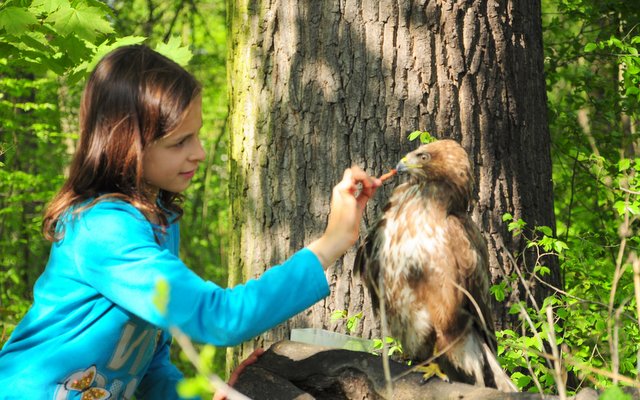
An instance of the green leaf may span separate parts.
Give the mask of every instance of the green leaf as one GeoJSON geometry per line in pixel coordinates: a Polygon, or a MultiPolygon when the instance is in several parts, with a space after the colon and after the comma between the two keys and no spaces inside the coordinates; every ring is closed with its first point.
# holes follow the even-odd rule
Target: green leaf
{"type": "Polygon", "coordinates": [[[624,47],[624,45],[622,41],[618,38],[612,35],[606,42],[609,46],[614,47],[615,47],[622,50],[624,47]]]}
{"type": "Polygon", "coordinates": [[[587,43],[584,48],[584,51],[587,52],[591,52],[595,50],[598,46],[596,43],[587,43]]]}
{"type": "Polygon", "coordinates": [[[556,313],[560,319],[565,319],[569,316],[569,312],[566,308],[560,307],[558,309],[557,307],[556,313]]]}
{"type": "Polygon", "coordinates": [[[620,201],[616,201],[613,206],[615,208],[619,215],[624,215],[627,208],[627,204],[625,201],[619,200],[620,201]]]}
{"type": "Polygon", "coordinates": [[[508,313],[511,315],[518,314],[519,314],[522,308],[521,304],[519,303],[518,303],[511,305],[511,306],[508,313]]]}
{"type": "Polygon", "coordinates": [[[526,222],[521,219],[518,219],[509,223],[507,226],[509,232],[514,232],[514,236],[515,235],[519,234],[526,225],[526,222]]]}
{"type": "Polygon", "coordinates": [[[437,140],[436,138],[432,137],[430,133],[427,131],[423,131],[417,130],[412,132],[408,135],[408,139],[411,141],[416,140],[414,139],[419,138],[421,143],[425,144],[433,142],[437,140]]]}
{"type": "Polygon", "coordinates": [[[514,330],[509,329],[505,329],[501,331],[498,332],[504,336],[511,337],[516,337],[517,335],[514,330]]]}
{"type": "Polygon", "coordinates": [[[19,40],[21,40],[23,44],[29,47],[34,50],[41,52],[45,55],[54,55],[56,51],[49,44],[47,38],[44,33],[40,32],[26,32],[20,36],[19,40]]]}
{"type": "Polygon", "coordinates": [[[66,37],[58,36],[51,41],[52,44],[61,49],[65,49],[65,56],[72,61],[71,65],[78,65],[91,56],[92,52],[89,48],[87,42],[74,36],[70,36],[66,37]]]}
{"type": "Polygon", "coordinates": [[[490,291],[494,296],[498,302],[502,302],[505,299],[506,295],[506,283],[504,282],[500,282],[499,284],[491,286],[490,291]]]}
{"type": "Polygon", "coordinates": [[[520,372],[515,372],[515,373],[511,375],[511,377],[514,382],[519,388],[523,388],[527,386],[532,380],[532,378],[520,372]]]}
{"type": "Polygon", "coordinates": [[[76,8],[70,7],[65,4],[61,4],[61,7],[47,17],[46,22],[52,24],[54,28],[63,36],[75,35],[90,42],[94,42],[98,35],[112,33],[114,32],[113,28],[105,16],[104,12],[99,8],[88,6],[81,2],[76,8]]]}
{"type": "Polygon", "coordinates": [[[419,137],[422,132],[417,130],[418,131],[415,131],[411,132],[408,136],[409,141],[412,141],[419,137]]]}
{"type": "Polygon", "coordinates": [[[546,226],[539,226],[535,228],[542,233],[544,235],[548,236],[552,236],[552,231],[550,227],[546,226]]]}
{"type": "Polygon", "coordinates": [[[0,29],[4,29],[8,33],[18,36],[28,30],[29,25],[34,25],[38,23],[36,16],[27,11],[26,9],[12,6],[10,6],[0,10],[0,29]]]}
{"type": "Polygon", "coordinates": [[[179,382],[176,388],[180,396],[189,398],[207,395],[211,392],[211,388],[205,376],[198,375],[198,376],[191,378],[185,378],[179,382]]]}
{"type": "Polygon", "coordinates": [[[74,3],[83,3],[87,5],[88,6],[96,8],[100,10],[104,16],[113,15],[113,11],[108,5],[106,1],[100,0],[74,0],[74,3]]]}
{"type": "Polygon", "coordinates": [[[53,57],[44,57],[41,59],[41,63],[49,69],[58,75],[63,75],[66,71],[66,67],[65,62],[61,63],[60,60],[53,57]]]}
{"type": "Polygon", "coordinates": [[[48,15],[54,12],[58,9],[63,6],[70,7],[69,1],[65,0],[34,0],[30,7],[34,11],[48,15]]]}
{"type": "Polygon", "coordinates": [[[630,400],[633,398],[629,395],[624,393],[620,387],[616,386],[613,386],[606,389],[599,398],[599,400],[630,400]]]}
{"type": "Polygon", "coordinates": [[[347,317],[347,311],[345,310],[337,310],[333,311],[330,317],[331,321],[334,322],[338,320],[343,319],[347,317]]]}
{"type": "Polygon", "coordinates": [[[156,307],[160,313],[160,314],[165,315],[166,313],[169,300],[169,293],[170,289],[169,285],[167,281],[163,279],[159,279],[156,283],[155,292],[153,299],[153,303],[156,307]]]}
{"type": "Polygon", "coordinates": [[[181,66],[186,66],[189,62],[193,55],[187,46],[182,46],[181,40],[176,37],[171,37],[167,43],[161,43],[156,46],[155,50],[161,54],[171,59],[181,66]]]}
{"type": "Polygon", "coordinates": [[[0,54],[3,54],[3,58],[4,57],[10,58],[18,54],[19,50],[14,46],[10,44],[2,42],[0,42],[0,54]]]}
{"type": "Polygon", "coordinates": [[[216,347],[211,345],[204,345],[201,349],[199,356],[200,360],[200,364],[204,371],[205,375],[211,374],[211,363],[215,356],[216,352],[216,347]]]}
{"type": "Polygon", "coordinates": [[[353,333],[356,329],[359,323],[360,319],[362,319],[364,313],[360,312],[359,313],[354,315],[347,318],[347,322],[346,327],[348,333],[353,333]]]}
{"type": "Polygon", "coordinates": [[[68,77],[69,84],[74,84],[91,71],[92,71],[98,62],[107,54],[111,51],[121,46],[137,44],[144,42],[147,38],[139,36],[127,36],[116,39],[115,42],[105,41],[93,50],[93,54],[88,62],[86,61],[76,66],[72,72],[68,77]]]}
{"type": "Polygon", "coordinates": [[[618,163],[618,168],[620,172],[625,171],[629,169],[631,165],[631,160],[626,158],[622,158],[618,163]]]}
{"type": "Polygon", "coordinates": [[[550,269],[548,267],[541,265],[536,265],[534,268],[534,274],[538,273],[541,275],[539,276],[544,276],[550,273],[550,269]]]}
{"type": "Polygon", "coordinates": [[[421,143],[426,144],[428,143],[435,142],[437,139],[431,136],[429,132],[425,131],[423,131],[420,135],[420,139],[421,143]]]}
{"type": "Polygon", "coordinates": [[[563,251],[568,249],[568,245],[564,242],[559,240],[555,240],[553,244],[554,248],[555,251],[559,254],[561,254],[563,251]]]}

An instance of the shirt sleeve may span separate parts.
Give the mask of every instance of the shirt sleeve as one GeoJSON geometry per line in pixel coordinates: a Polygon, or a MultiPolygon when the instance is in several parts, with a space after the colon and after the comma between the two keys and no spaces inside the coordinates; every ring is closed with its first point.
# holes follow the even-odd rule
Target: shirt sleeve
{"type": "Polygon", "coordinates": [[[321,265],[315,254],[306,248],[299,251],[282,264],[271,268],[258,278],[232,288],[222,288],[197,276],[176,256],[156,242],[151,224],[130,204],[118,202],[101,202],[87,210],[68,227],[62,245],[69,241],[74,253],[79,275],[90,285],[117,305],[161,328],[176,327],[196,341],[209,343],[218,346],[232,346],[249,339],[275,326],[312,305],[329,294],[329,287],[321,265]],[[165,312],[161,313],[154,302],[157,285],[161,280],[169,285],[169,297],[165,312]]]}
{"type": "Polygon", "coordinates": [[[177,392],[177,384],[182,380],[183,376],[181,372],[170,362],[170,351],[171,337],[165,334],[163,337],[164,341],[159,346],[144,377],[141,381],[136,391],[136,398],[143,400],[149,400],[160,399],[173,400],[182,399],[177,392]]]}

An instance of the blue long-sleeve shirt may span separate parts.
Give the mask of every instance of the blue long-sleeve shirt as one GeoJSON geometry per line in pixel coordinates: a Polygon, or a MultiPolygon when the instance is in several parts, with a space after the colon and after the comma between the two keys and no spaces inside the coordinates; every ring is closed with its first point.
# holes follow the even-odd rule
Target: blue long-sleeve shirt
{"type": "Polygon", "coordinates": [[[81,393],[108,396],[112,399],[135,397],[145,399],[176,399],[175,385],[183,376],[169,361],[170,336],[166,330],[174,325],[194,340],[220,346],[236,345],[271,328],[296,314],[329,294],[329,288],[321,264],[310,250],[302,249],[281,265],[269,269],[261,277],[230,289],[224,289],[197,276],[178,257],[179,232],[177,224],[172,224],[158,243],[151,223],[131,204],[115,200],[102,201],[83,211],[72,220],[68,217],[63,219],[64,238],[53,244],[47,267],[34,287],[34,303],[0,352],[0,399],[63,399],[80,398],[81,393]],[[158,281],[165,281],[170,288],[166,310],[162,313],[154,302],[158,281]]]}

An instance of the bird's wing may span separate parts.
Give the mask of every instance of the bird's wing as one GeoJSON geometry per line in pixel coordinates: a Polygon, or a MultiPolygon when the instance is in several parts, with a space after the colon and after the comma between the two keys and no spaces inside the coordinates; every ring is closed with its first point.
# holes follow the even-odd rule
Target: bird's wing
{"type": "Polygon", "coordinates": [[[495,353],[496,347],[495,329],[490,306],[490,273],[488,263],[488,253],[485,240],[474,222],[468,216],[450,215],[447,219],[448,227],[452,238],[459,243],[452,243],[457,250],[454,254],[459,274],[457,284],[463,288],[473,300],[467,298],[465,305],[467,312],[476,318],[479,326],[484,332],[485,339],[495,353]]]}

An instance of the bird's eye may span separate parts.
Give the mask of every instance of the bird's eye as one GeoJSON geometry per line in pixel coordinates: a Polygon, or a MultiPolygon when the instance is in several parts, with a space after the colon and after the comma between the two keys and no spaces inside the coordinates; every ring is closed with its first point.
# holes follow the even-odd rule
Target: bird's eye
{"type": "Polygon", "coordinates": [[[423,153],[419,155],[420,160],[425,162],[430,160],[430,158],[431,158],[429,153],[423,153]]]}

